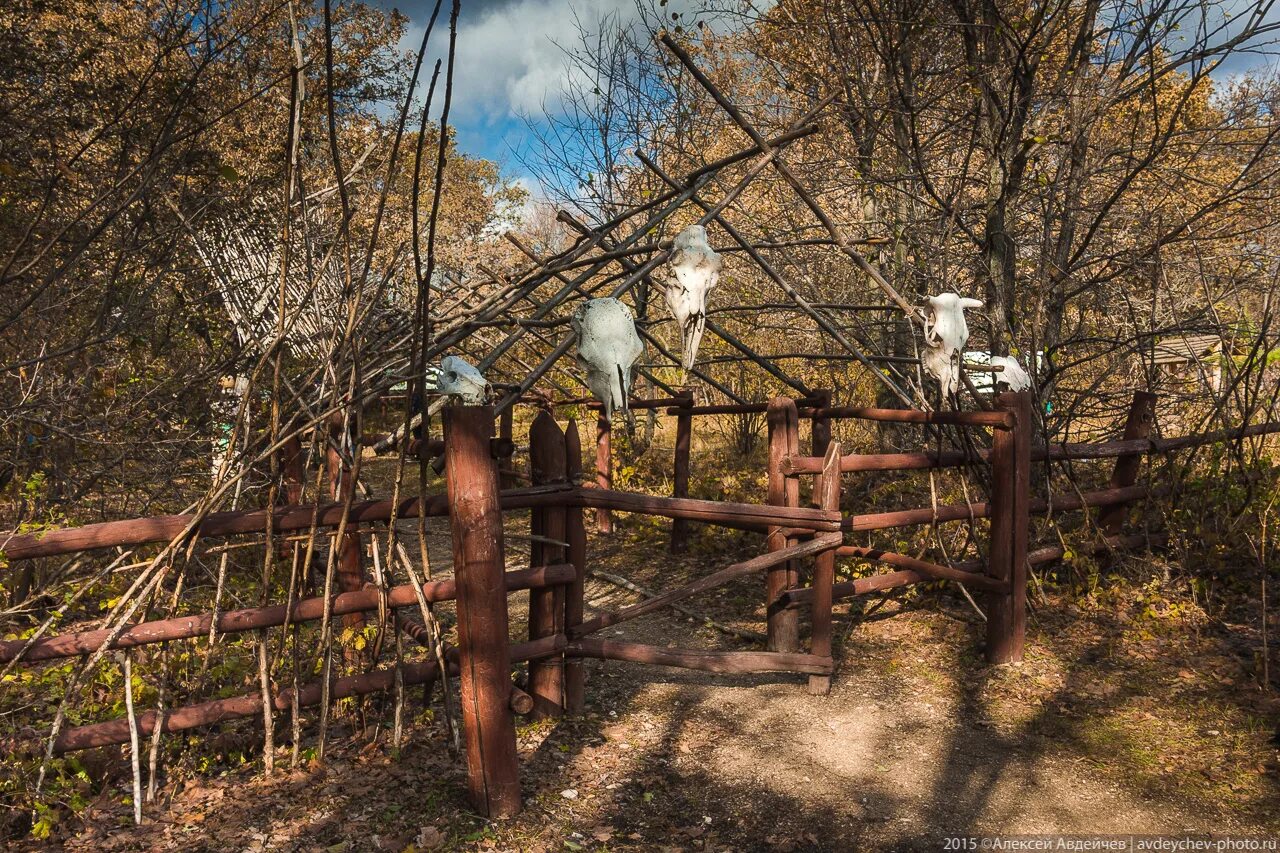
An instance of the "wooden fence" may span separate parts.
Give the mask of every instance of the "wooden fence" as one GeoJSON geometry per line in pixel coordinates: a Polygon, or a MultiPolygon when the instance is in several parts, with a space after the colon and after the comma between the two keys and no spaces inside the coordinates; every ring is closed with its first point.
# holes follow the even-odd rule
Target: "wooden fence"
{"type": "MultiPolygon", "coordinates": [[[[841,598],[937,580],[962,583],[986,596],[988,660],[1002,662],[1020,660],[1024,641],[1027,566],[1061,556],[1061,548],[1028,549],[1031,514],[1099,507],[1098,522],[1115,547],[1146,540],[1123,535],[1124,506],[1152,492],[1136,483],[1141,454],[1280,431],[1280,424],[1254,425],[1232,433],[1151,440],[1153,397],[1136,395],[1121,439],[1109,442],[1034,447],[1031,396],[1004,393],[989,412],[932,412],[832,407],[827,396],[797,401],[781,397],[749,409],[766,414],[769,431],[768,487],[764,504],[701,500],[687,497],[690,420],[697,415],[746,411],[744,406],[695,407],[687,396],[667,410],[683,420],[676,445],[677,494],[667,497],[617,491],[600,482],[582,484],[582,450],[576,422],[562,430],[547,410],[530,425],[529,487],[500,488],[512,447],[508,420],[495,438],[493,408],[453,406],[444,410],[444,439],[422,450],[443,457],[447,492],[424,500],[370,501],[131,519],[3,539],[10,562],[108,547],[168,542],[184,534],[192,539],[324,528],[341,532],[340,552],[361,551],[362,525],[425,515],[450,518],[454,578],[382,589],[367,585],[337,593],[330,603],[332,615],[360,614],[429,602],[455,600],[458,614],[458,647],[446,649],[443,664],[459,675],[470,795],[477,810],[492,817],[514,814],[520,807],[513,714],[555,717],[584,709],[584,658],[664,665],[721,673],[786,672],[808,675],[810,692],[827,693],[835,665],[832,644],[832,604],[841,598]],[[673,540],[693,522],[757,531],[766,536],[765,552],[618,610],[587,615],[583,592],[587,558],[585,512],[637,513],[673,519],[673,540]],[[764,650],[716,651],[662,647],[599,638],[603,629],[652,613],[735,580],[761,575],[768,633],[764,650]],[[842,478],[860,472],[924,470],[965,465],[989,467],[990,501],[862,514],[842,511],[842,478]],[[848,454],[831,437],[831,423],[842,418],[991,430],[991,446],[969,452],[848,454]],[[843,541],[847,533],[989,517],[987,560],[943,564],[843,541]],[[1115,458],[1109,488],[1045,500],[1030,497],[1031,467],[1036,460],[1115,458]],[[503,512],[530,509],[530,567],[507,571],[504,549],[503,512]],[[530,594],[526,641],[511,644],[507,595],[526,588],[530,594]],[[836,563],[842,558],[885,564],[890,572],[836,583],[836,563]],[[512,684],[512,663],[529,661],[526,690],[512,684]],[[810,452],[800,453],[799,420],[812,421],[810,452]],[[800,477],[815,476],[810,506],[800,506],[800,477]],[[808,643],[802,643],[799,610],[810,608],[808,643]]],[[[123,630],[79,632],[0,643],[0,661],[32,663],[210,635],[248,631],[320,619],[327,602],[308,597],[283,604],[136,623],[123,630]]],[[[173,732],[264,713],[262,692],[139,715],[139,735],[173,732]]],[[[127,718],[73,727],[57,734],[56,753],[130,741],[127,718]]],[[[389,690],[395,686],[396,670],[382,669],[336,679],[330,684],[330,699],[389,690]]],[[[270,694],[274,710],[320,703],[321,683],[270,694]]],[[[429,683],[441,675],[435,662],[400,666],[401,684],[429,683]]],[[[339,475],[331,491],[349,499],[339,475]]]]}

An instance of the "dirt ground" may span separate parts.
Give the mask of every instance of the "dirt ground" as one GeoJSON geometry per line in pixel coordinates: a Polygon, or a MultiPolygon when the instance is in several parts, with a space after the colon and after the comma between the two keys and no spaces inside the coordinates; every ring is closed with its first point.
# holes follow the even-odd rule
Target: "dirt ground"
{"type": "MultiPolygon", "coordinates": [[[[990,669],[981,661],[981,619],[963,598],[932,590],[839,609],[836,677],[830,696],[810,697],[800,676],[727,676],[588,660],[588,713],[581,718],[524,725],[519,731],[526,810],[513,821],[487,823],[469,812],[463,791],[463,758],[447,750],[438,695],[428,710],[415,694],[408,743],[397,752],[388,743],[389,707],[370,703],[363,732],[339,728],[331,759],[263,779],[257,761],[214,775],[170,780],[165,806],[150,806],[145,826],[132,827],[123,783],[96,804],[67,849],[360,851],[367,850],[942,850],[945,837],[1019,833],[1280,833],[1280,791],[1275,734],[1280,708],[1251,675],[1254,639],[1240,627],[1154,612],[1142,589],[1113,598],[1042,606],[1033,617],[1024,664],[990,669]]],[[[753,536],[698,532],[689,555],[666,557],[663,522],[627,519],[613,537],[591,536],[590,563],[653,589],[671,588],[760,548],[753,536]]],[[[605,636],[697,648],[746,648],[746,643],[670,610],[610,629],[605,636]]],[[[751,579],[688,602],[701,613],[737,627],[760,628],[759,581],[751,579]]],[[[589,612],[620,607],[641,597],[594,578],[588,585],[589,612]]],[[[523,629],[525,594],[512,597],[513,635],[523,629]]],[[[522,566],[522,543],[511,539],[509,567],[522,566]]],[[[276,764],[288,766],[286,744],[276,764]]]]}

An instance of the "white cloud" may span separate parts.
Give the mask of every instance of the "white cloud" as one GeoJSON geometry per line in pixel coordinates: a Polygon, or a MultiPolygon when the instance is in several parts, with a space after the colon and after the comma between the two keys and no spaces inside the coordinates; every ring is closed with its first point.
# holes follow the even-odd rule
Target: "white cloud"
{"type": "MultiPolygon", "coordinates": [[[[455,71],[454,110],[459,121],[494,121],[521,114],[537,115],[545,109],[554,110],[572,77],[565,51],[579,45],[580,28],[595,34],[606,19],[626,26],[639,22],[636,0],[518,0],[485,11],[472,20],[464,19],[459,25],[455,71]]],[[[447,16],[443,10],[430,48],[433,57],[443,57],[447,43],[447,16]]],[[[404,38],[404,48],[417,51],[426,19],[416,20],[404,38]]],[[[692,0],[671,0],[664,11],[686,12],[697,4],[692,0]]],[[[424,71],[424,89],[430,73],[429,63],[424,71]]]]}

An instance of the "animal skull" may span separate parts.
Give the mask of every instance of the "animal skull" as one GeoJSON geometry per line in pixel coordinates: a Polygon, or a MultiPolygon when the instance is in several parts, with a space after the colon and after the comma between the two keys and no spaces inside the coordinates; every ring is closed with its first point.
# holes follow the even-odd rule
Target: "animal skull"
{"type": "Polygon", "coordinates": [[[465,405],[482,405],[488,402],[492,393],[492,388],[479,371],[463,358],[456,356],[447,356],[442,359],[440,372],[436,381],[437,390],[442,394],[458,397],[465,405]]]}
{"type": "Polygon", "coordinates": [[[665,292],[665,299],[682,332],[682,365],[685,370],[692,369],[706,322],[706,302],[709,291],[717,285],[723,263],[721,256],[712,250],[708,243],[705,228],[695,224],[685,228],[675,238],[669,264],[675,274],[675,281],[669,284],[665,292]]]}
{"type": "Polygon", "coordinates": [[[610,420],[615,407],[628,411],[628,398],[633,376],[633,365],[645,348],[636,331],[632,312],[623,302],[614,298],[599,298],[587,301],[576,310],[571,319],[571,324],[578,337],[577,363],[586,371],[586,383],[596,397],[603,403],[605,419],[610,420]]]}
{"type": "Polygon", "coordinates": [[[1032,386],[1031,379],[1027,372],[1015,358],[1008,356],[992,356],[989,361],[992,366],[1002,366],[1003,370],[993,375],[993,385],[1003,385],[1011,391],[1018,391],[1029,390],[1032,386]]]}
{"type": "Polygon", "coordinates": [[[924,328],[924,340],[927,347],[921,359],[926,370],[939,381],[944,397],[949,397],[958,390],[960,379],[960,361],[962,350],[968,339],[969,333],[964,313],[964,308],[981,308],[984,303],[975,299],[962,297],[954,293],[945,293],[929,297],[924,328]]]}

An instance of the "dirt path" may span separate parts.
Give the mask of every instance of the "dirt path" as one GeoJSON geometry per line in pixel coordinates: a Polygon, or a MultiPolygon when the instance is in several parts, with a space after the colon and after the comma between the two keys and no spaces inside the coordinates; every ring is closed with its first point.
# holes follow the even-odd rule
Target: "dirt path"
{"type": "MultiPolygon", "coordinates": [[[[944,836],[1004,833],[1279,832],[1275,744],[1269,741],[1268,705],[1221,681],[1234,665],[1229,636],[1160,637],[1155,655],[1143,634],[1127,635],[1112,612],[1047,611],[1034,626],[1026,664],[987,669],[979,658],[980,624],[963,600],[930,595],[888,603],[869,614],[841,612],[837,625],[839,670],[830,696],[810,697],[800,676],[731,677],[589,660],[588,714],[578,719],[525,726],[520,735],[527,810],[514,821],[491,825],[466,812],[460,761],[445,750],[438,709],[418,715],[409,745],[393,758],[384,729],[349,739],[329,764],[262,781],[251,766],[187,783],[143,828],[126,827],[127,810],[114,800],[101,803],[80,835],[67,844],[77,849],[259,850],[780,850],[940,850],[944,836]],[[1199,665],[1188,680],[1183,660],[1199,665]],[[1219,650],[1212,667],[1205,648],[1219,650]]],[[[660,527],[648,525],[609,539],[592,538],[591,563],[660,590],[727,562],[733,555],[703,550],[678,559],[665,558],[660,527]]],[[[739,649],[744,643],[669,611],[609,630],[607,636],[665,645],[739,649]]],[[[715,619],[758,630],[757,583],[754,578],[693,602],[715,619]]],[[[639,597],[599,579],[588,583],[589,609],[614,608],[639,597]]],[[[524,595],[513,597],[513,625],[523,626],[524,595]]],[[[512,545],[508,565],[520,565],[521,547],[512,545]]]]}

